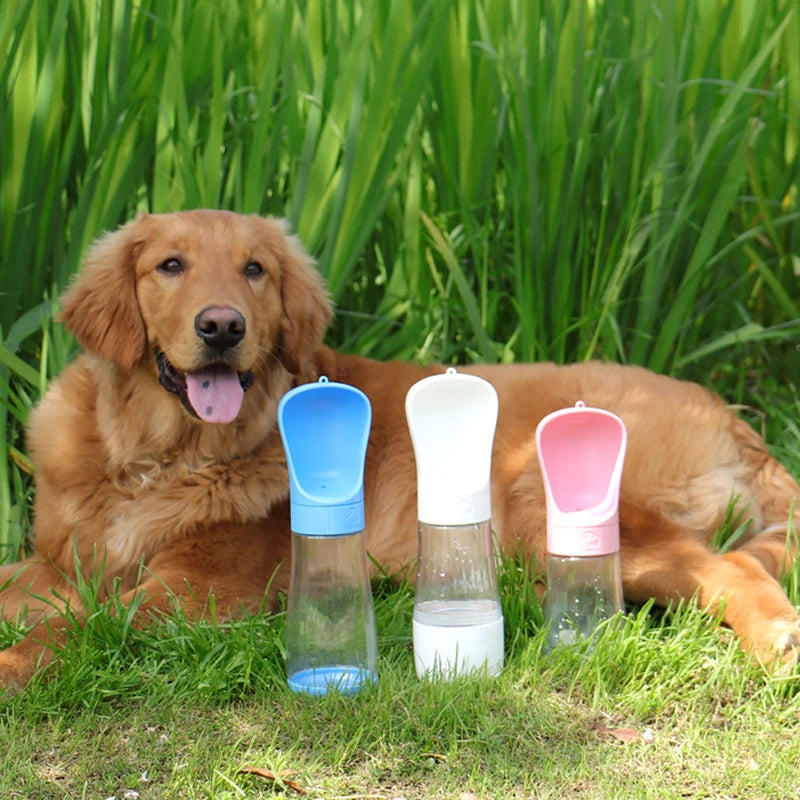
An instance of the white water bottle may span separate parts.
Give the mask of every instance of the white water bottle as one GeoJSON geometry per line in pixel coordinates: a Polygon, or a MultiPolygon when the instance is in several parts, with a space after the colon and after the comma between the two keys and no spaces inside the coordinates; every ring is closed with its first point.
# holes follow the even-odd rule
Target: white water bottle
{"type": "Polygon", "coordinates": [[[449,678],[484,669],[494,676],[503,666],[503,622],[491,536],[491,455],[498,408],[497,394],[491,384],[475,376],[460,374],[450,367],[445,374],[428,377],[413,385],[406,396],[406,412],[417,464],[419,539],[413,623],[413,641],[417,676],[449,678]]]}
{"type": "Polygon", "coordinates": [[[579,400],[575,407],[556,411],[541,420],[536,430],[537,451],[544,483],[547,509],[547,590],[545,606],[548,649],[590,638],[598,625],[623,609],[623,598],[619,551],[619,492],[627,439],[626,429],[621,419],[607,410],[587,407],[579,400]]]}
{"type": "Polygon", "coordinates": [[[289,468],[292,540],[292,562],[286,626],[288,679],[291,690],[320,695],[332,690],[350,694],[377,680],[377,639],[364,536],[363,470],[371,421],[371,408],[367,397],[356,388],[321,378],[319,383],[300,386],[286,394],[279,403],[278,420],[289,468]]]}

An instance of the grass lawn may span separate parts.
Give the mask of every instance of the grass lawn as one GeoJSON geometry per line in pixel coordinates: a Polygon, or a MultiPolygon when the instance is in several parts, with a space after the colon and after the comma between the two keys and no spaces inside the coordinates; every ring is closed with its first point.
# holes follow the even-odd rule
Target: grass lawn
{"type": "MultiPolygon", "coordinates": [[[[380,656],[378,685],[355,697],[294,695],[286,685],[283,658],[284,617],[261,615],[228,624],[191,624],[180,618],[162,621],[145,631],[134,631],[107,606],[95,607],[61,656],[60,665],[0,707],[0,740],[6,743],[0,786],[1,798],[151,798],[265,798],[277,796],[324,798],[457,798],[461,800],[515,798],[789,798],[800,793],[800,696],[796,674],[771,674],[745,657],[729,632],[691,605],[667,611],[651,607],[630,608],[622,624],[601,632],[593,648],[576,647],[544,652],[541,610],[529,565],[506,557],[499,570],[506,625],[506,667],[498,678],[478,676],[449,683],[418,681],[414,669],[411,642],[412,589],[385,579],[374,583],[380,656]]],[[[785,581],[794,602],[800,601],[800,568],[785,581]]],[[[10,644],[21,631],[5,625],[0,644],[10,644]]]]}
{"type": "Polygon", "coordinates": [[[512,561],[503,568],[507,631],[507,666],[498,678],[477,677],[449,683],[420,682],[414,673],[409,630],[413,600],[409,587],[379,587],[377,602],[380,654],[378,686],[354,697],[313,698],[291,694],[285,683],[280,651],[283,617],[257,617],[224,626],[167,621],[144,633],[129,631],[101,610],[64,653],[60,671],[7,701],[0,713],[0,737],[6,744],[0,788],[2,798],[262,798],[287,795],[327,798],[663,798],[791,798],[800,791],[800,699],[796,679],[771,676],[745,658],[727,632],[692,607],[664,613],[645,608],[632,610],[620,630],[609,630],[589,653],[571,648],[545,655],[536,625],[541,613],[523,568],[512,561]],[[246,771],[253,767],[272,772],[277,780],[246,771]]]}

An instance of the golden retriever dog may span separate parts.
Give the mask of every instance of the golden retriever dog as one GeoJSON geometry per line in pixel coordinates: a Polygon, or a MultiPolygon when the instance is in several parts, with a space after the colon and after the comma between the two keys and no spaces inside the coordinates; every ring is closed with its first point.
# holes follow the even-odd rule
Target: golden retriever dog
{"type": "MultiPolygon", "coordinates": [[[[63,296],[62,320],[85,351],[55,379],[31,417],[28,442],[37,475],[33,554],[25,561],[0,568],[0,612],[7,618],[26,618],[34,627],[18,643],[0,653],[0,684],[22,686],[53,654],[68,624],[58,610],[66,601],[80,610],[74,586],[77,559],[84,574],[95,574],[102,594],[119,587],[123,602],[143,593],[137,619],[143,625],[153,612],[169,613],[177,601],[192,615],[201,616],[213,593],[218,617],[255,611],[288,586],[290,539],[287,466],[275,416],[279,400],[293,386],[325,377],[361,388],[372,402],[373,422],[365,474],[367,546],[377,563],[399,571],[415,561],[417,543],[415,462],[404,411],[405,394],[413,383],[444,368],[373,360],[335,352],[321,343],[332,310],[319,274],[281,220],[216,211],[200,210],[139,217],[90,248],[83,268],[63,296]]],[[[546,510],[534,434],[542,416],[580,401],[615,412],[626,422],[629,440],[620,498],[622,575],[626,600],[666,603],[695,597],[701,607],[721,616],[747,649],[766,661],[793,662],[800,643],[800,619],[777,581],[796,555],[786,536],[799,485],[768,452],[762,439],[709,390],[638,368],[599,363],[560,366],[545,364],[464,367],[494,384],[500,399],[492,466],[493,529],[502,548],[522,551],[544,563],[546,510]],[[752,535],[734,550],[720,555],[709,544],[732,501],[752,520],[752,535]]]]}

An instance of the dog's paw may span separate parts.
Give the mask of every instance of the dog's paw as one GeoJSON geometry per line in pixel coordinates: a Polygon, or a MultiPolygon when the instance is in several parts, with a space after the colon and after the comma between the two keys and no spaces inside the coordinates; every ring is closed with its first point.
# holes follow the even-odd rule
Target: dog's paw
{"type": "Polygon", "coordinates": [[[776,675],[787,676],[797,674],[797,667],[800,662],[800,619],[796,618],[777,620],[772,623],[769,640],[764,642],[762,646],[749,648],[769,671],[776,675]]]}
{"type": "Polygon", "coordinates": [[[800,650],[800,622],[790,623],[789,630],[785,631],[778,640],[778,650],[782,653],[787,653],[791,652],[796,653],[800,650]]]}
{"type": "Polygon", "coordinates": [[[32,638],[30,634],[14,645],[0,652],[0,692],[10,695],[17,693],[27,685],[41,666],[53,659],[53,649],[32,638]]]}
{"type": "Polygon", "coordinates": [[[27,664],[20,663],[13,655],[8,656],[9,650],[0,652],[0,693],[9,696],[15,694],[25,687],[32,677],[35,671],[35,667],[29,668],[27,664]]]}
{"type": "Polygon", "coordinates": [[[793,665],[797,664],[800,660],[800,621],[795,621],[788,624],[788,629],[781,633],[777,640],[776,649],[782,662],[793,665]]]}

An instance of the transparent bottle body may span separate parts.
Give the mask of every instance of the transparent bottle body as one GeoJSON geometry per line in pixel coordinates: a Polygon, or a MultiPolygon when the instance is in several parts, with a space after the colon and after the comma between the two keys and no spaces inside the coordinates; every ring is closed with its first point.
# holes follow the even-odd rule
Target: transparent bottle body
{"type": "Polygon", "coordinates": [[[351,694],[377,680],[377,642],[373,604],[363,532],[336,536],[311,536],[292,533],[292,565],[286,624],[288,681],[292,690],[320,695],[333,690],[351,694]]]}
{"type": "Polygon", "coordinates": [[[565,557],[548,554],[547,567],[547,592],[545,606],[545,619],[548,626],[547,645],[550,649],[562,644],[572,644],[591,637],[599,624],[623,610],[623,599],[619,553],[615,552],[607,555],[591,557],[565,557]]]}
{"type": "Polygon", "coordinates": [[[435,676],[448,678],[486,668],[490,674],[498,674],[503,665],[503,619],[492,547],[490,523],[486,521],[469,525],[439,526],[420,523],[413,626],[413,637],[416,669],[419,677],[435,676]]]}

